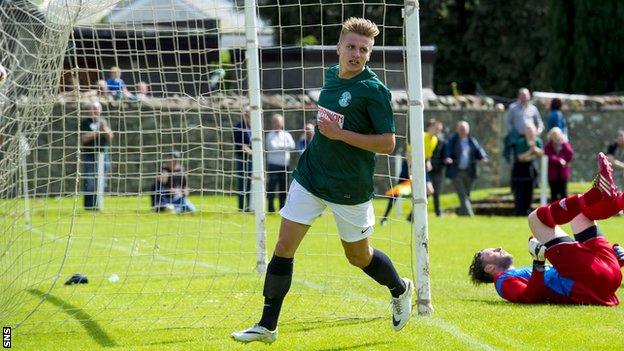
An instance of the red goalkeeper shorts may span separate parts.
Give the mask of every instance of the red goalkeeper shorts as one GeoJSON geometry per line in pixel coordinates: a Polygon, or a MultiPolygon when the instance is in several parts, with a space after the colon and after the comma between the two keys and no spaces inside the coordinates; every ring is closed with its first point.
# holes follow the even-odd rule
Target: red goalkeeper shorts
{"type": "Polygon", "coordinates": [[[622,281],[622,273],[613,249],[607,240],[603,237],[596,237],[582,243],[576,242],[566,242],[557,244],[546,250],[546,257],[562,276],[574,281],[570,297],[576,302],[582,304],[594,304],[610,306],[619,305],[619,300],[615,294],[622,281]]]}

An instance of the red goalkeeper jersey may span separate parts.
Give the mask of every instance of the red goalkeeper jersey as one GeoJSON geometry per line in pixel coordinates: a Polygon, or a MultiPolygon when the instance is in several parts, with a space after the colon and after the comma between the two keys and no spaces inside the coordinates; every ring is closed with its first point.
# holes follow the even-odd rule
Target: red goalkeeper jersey
{"type": "Polygon", "coordinates": [[[547,266],[544,272],[532,271],[532,267],[525,267],[508,270],[496,276],[495,281],[496,290],[501,297],[511,302],[522,303],[586,304],[592,304],[610,306],[618,305],[619,301],[615,293],[621,284],[622,276],[620,269],[620,265],[613,249],[604,237],[597,237],[581,243],[577,242],[565,242],[550,247],[546,252],[546,257],[554,266],[547,266]]]}

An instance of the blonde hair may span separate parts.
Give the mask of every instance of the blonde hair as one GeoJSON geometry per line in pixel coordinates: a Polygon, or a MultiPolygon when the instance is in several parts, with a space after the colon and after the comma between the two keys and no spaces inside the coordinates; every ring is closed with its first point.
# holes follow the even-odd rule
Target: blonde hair
{"type": "Polygon", "coordinates": [[[353,33],[365,36],[369,38],[374,39],[380,32],[376,24],[371,21],[367,19],[354,17],[350,17],[345,21],[343,22],[340,37],[347,33],[353,33]]]}
{"type": "Polygon", "coordinates": [[[547,138],[548,140],[552,140],[556,135],[563,135],[563,134],[562,130],[558,127],[552,127],[548,133],[547,138]]]}

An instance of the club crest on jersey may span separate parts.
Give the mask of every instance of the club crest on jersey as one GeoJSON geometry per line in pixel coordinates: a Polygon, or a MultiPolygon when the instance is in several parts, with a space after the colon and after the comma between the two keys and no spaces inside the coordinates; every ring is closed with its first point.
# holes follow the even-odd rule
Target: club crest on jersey
{"type": "Polygon", "coordinates": [[[321,118],[325,118],[330,120],[333,121],[338,122],[338,123],[341,129],[342,128],[344,123],[344,115],[340,114],[318,105],[317,112],[317,121],[321,119],[321,118]]]}
{"type": "Polygon", "coordinates": [[[343,92],[338,102],[341,107],[346,107],[350,104],[352,97],[350,93],[351,92],[345,91],[347,92],[343,92]]]}

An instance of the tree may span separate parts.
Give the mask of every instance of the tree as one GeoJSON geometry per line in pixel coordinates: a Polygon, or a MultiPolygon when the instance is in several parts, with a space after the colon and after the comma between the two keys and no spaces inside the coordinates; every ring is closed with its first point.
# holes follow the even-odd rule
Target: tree
{"type": "Polygon", "coordinates": [[[547,10],[547,4],[540,0],[514,0],[512,1],[480,1],[476,7],[463,43],[466,47],[473,67],[470,71],[470,78],[487,93],[497,95],[514,96],[519,87],[527,87],[531,89],[542,88],[545,75],[545,60],[548,41],[547,10]]]}
{"type": "Polygon", "coordinates": [[[462,92],[472,92],[475,88],[472,71],[474,67],[465,42],[465,36],[474,13],[477,0],[445,0],[441,1],[421,1],[421,43],[436,45],[437,49],[434,78],[435,91],[442,94],[451,94],[451,83],[456,82],[462,92]]]}
{"type": "Polygon", "coordinates": [[[302,38],[308,37],[307,41],[311,40],[310,36],[316,38],[316,42],[322,45],[335,45],[338,40],[342,22],[352,16],[367,18],[376,23],[383,24],[380,28],[381,33],[376,39],[376,45],[402,45],[402,30],[403,20],[401,16],[401,10],[404,2],[399,0],[388,0],[383,6],[378,3],[371,4],[363,1],[347,0],[340,2],[332,0],[258,0],[260,17],[267,20],[274,26],[275,34],[275,42],[283,46],[294,45],[300,45],[302,38]]]}
{"type": "MultiPolygon", "coordinates": [[[[437,49],[434,84],[436,93],[450,94],[452,83],[456,82],[462,93],[480,93],[513,97],[519,87],[525,86],[531,89],[595,94],[624,90],[624,46],[617,44],[624,41],[624,27],[620,22],[624,15],[624,2],[620,0],[512,0],[508,1],[482,0],[421,0],[420,4],[421,43],[435,45],[437,49]]],[[[384,5],[354,0],[332,1],[324,0],[259,0],[260,15],[274,25],[276,42],[283,46],[317,42],[322,45],[333,45],[337,42],[342,21],[351,16],[363,16],[381,25],[381,33],[376,41],[376,45],[403,45],[401,8],[405,5],[403,0],[387,0],[384,5]]]]}

